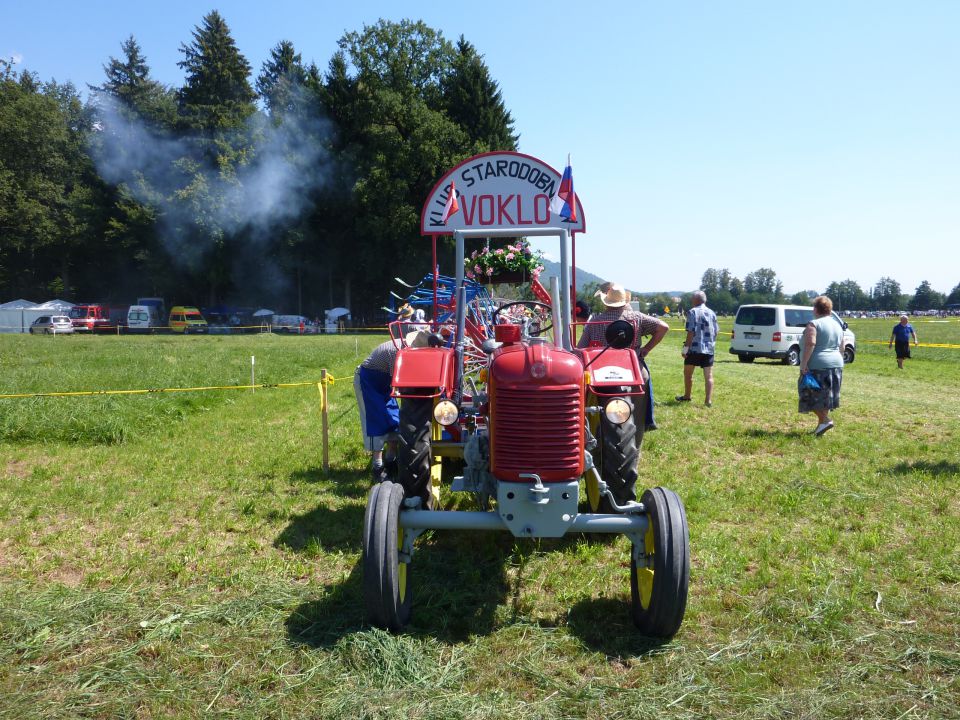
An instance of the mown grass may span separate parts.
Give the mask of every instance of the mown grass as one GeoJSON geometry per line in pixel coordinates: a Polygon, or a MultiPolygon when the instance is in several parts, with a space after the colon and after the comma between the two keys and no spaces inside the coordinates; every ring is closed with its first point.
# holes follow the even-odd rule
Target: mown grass
{"type": "MultiPolygon", "coordinates": [[[[819,440],[806,435],[814,420],[796,413],[795,369],[761,361],[743,366],[719,347],[715,407],[702,407],[702,380],[697,377],[693,404],[673,403],[682,386],[679,328],[652,354],[659,429],[644,440],[642,484],[672,486],[687,503],[692,545],[691,597],[685,624],[669,644],[638,637],[629,621],[628,542],[592,543],[579,538],[539,543],[476,533],[438,533],[421,541],[412,569],[414,621],[409,633],[391,637],[364,624],[358,564],[366,475],[350,381],[353,366],[381,337],[40,338],[0,336],[0,393],[247,383],[250,355],[256,355],[258,382],[317,381],[321,366],[331,370],[332,471],[323,474],[316,388],[167,395],[0,400],[0,717],[640,718],[653,717],[956,717],[960,700],[960,350],[920,348],[902,372],[885,346],[863,342],[888,339],[892,321],[857,321],[858,358],[847,370],[836,429],[819,440]]],[[[960,323],[916,324],[922,341],[960,343],[960,323]]]]}

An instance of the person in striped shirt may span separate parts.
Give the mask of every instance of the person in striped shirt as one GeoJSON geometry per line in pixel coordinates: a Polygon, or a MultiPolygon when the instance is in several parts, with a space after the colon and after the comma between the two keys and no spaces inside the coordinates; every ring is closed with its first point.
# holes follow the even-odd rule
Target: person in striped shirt
{"type": "MultiPolygon", "coordinates": [[[[383,480],[384,464],[384,451],[388,444],[395,445],[395,437],[399,430],[399,409],[396,398],[392,397],[392,381],[394,368],[400,345],[400,340],[390,339],[376,346],[355,371],[354,386],[365,449],[372,454],[371,470],[374,483],[383,480]]],[[[422,329],[406,334],[403,342],[410,347],[426,347],[429,343],[430,334],[422,329]]]]}

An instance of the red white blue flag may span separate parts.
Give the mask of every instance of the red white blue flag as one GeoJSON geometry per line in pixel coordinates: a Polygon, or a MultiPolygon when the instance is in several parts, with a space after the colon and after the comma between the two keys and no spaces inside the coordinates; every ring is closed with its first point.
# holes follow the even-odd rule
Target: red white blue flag
{"type": "Polygon", "coordinates": [[[451,181],[449,193],[443,212],[441,220],[445,225],[447,222],[449,217],[459,211],[459,205],[455,188],[455,182],[451,181]]]}
{"type": "Polygon", "coordinates": [[[558,214],[566,220],[570,222],[577,222],[577,212],[576,207],[577,203],[574,188],[570,156],[568,153],[568,161],[563,173],[559,187],[552,200],[550,208],[552,212],[558,214]]]}

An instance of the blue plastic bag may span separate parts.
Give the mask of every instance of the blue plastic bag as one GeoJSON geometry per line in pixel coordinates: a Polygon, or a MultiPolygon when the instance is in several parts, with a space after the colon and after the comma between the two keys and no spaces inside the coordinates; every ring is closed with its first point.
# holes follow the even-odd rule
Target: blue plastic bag
{"type": "Polygon", "coordinates": [[[821,388],[820,384],[812,374],[808,372],[803,374],[800,381],[800,390],[820,390],[821,388]]]}

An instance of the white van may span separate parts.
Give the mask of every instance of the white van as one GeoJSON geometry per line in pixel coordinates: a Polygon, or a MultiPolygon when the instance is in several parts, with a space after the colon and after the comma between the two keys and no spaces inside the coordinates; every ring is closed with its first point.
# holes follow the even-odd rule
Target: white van
{"type": "MultiPolygon", "coordinates": [[[[758,305],[741,305],[735,318],[729,353],[737,355],[740,362],[751,362],[758,357],[780,359],[785,364],[799,366],[802,336],[805,327],[813,318],[813,308],[808,306],[776,305],[758,305]]],[[[855,336],[846,323],[834,311],[833,318],[842,326],[845,344],[844,362],[848,364],[855,360],[855,336]]]]}
{"type": "Polygon", "coordinates": [[[153,333],[157,331],[157,328],[163,325],[158,312],[158,307],[154,305],[133,305],[129,307],[127,314],[127,326],[130,333],[153,333]]]}

